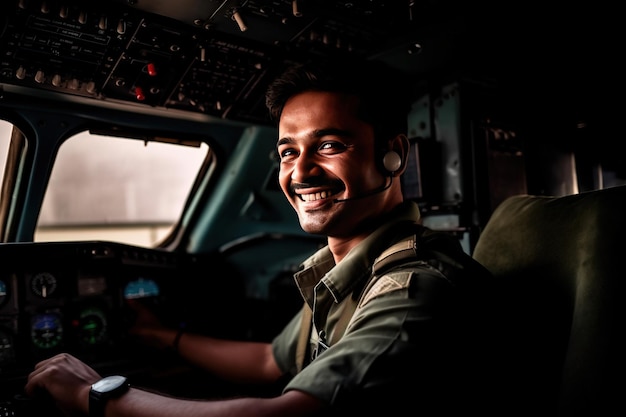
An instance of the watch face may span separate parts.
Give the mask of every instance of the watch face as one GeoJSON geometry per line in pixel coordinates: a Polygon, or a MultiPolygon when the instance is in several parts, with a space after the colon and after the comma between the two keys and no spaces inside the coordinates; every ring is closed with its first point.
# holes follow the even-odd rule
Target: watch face
{"type": "Polygon", "coordinates": [[[92,389],[98,392],[102,393],[114,391],[116,389],[125,384],[127,379],[124,376],[112,376],[106,377],[100,380],[92,385],[92,389]]]}

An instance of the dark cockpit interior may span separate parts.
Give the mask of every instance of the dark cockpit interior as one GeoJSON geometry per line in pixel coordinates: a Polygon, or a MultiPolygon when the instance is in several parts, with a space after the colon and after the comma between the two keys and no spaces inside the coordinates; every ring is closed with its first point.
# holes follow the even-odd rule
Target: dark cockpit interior
{"type": "Polygon", "coordinates": [[[415,152],[405,179],[405,198],[417,200],[425,217],[451,214],[459,218],[454,230],[470,253],[496,205],[516,193],[563,195],[575,188],[583,191],[603,188],[597,172],[626,179],[621,141],[614,141],[617,109],[609,99],[617,82],[614,25],[604,21],[597,30],[601,8],[554,10],[539,2],[504,4],[492,1],[426,0],[3,0],[0,4],[0,118],[18,123],[45,160],[37,160],[28,184],[0,202],[0,416],[52,415],[49,405],[27,399],[22,392],[27,375],[37,361],[63,351],[75,354],[103,374],[119,372],[132,377],[135,384],[188,397],[235,395],[245,387],[232,387],[183,363],[174,351],[165,354],[138,344],[128,332],[134,318],[127,302],[147,303],[166,324],[196,332],[238,339],[270,340],[302,304],[290,277],[304,258],[324,244],[323,238],[302,234],[291,210],[273,181],[277,165],[268,156],[275,147],[274,126],[265,107],[265,92],[269,82],[291,63],[335,59],[342,56],[384,61],[406,78],[414,103],[408,131],[415,152]],[[187,209],[191,213],[177,224],[176,232],[159,247],[141,247],[114,241],[33,242],[32,236],[41,201],[34,194],[43,194],[58,141],[81,129],[149,141],[168,141],[174,131],[178,142],[194,145],[203,134],[220,161],[213,178],[195,187],[187,209]],[[199,191],[216,192],[213,200],[199,191]],[[15,208],[24,202],[23,213],[15,208]]]}

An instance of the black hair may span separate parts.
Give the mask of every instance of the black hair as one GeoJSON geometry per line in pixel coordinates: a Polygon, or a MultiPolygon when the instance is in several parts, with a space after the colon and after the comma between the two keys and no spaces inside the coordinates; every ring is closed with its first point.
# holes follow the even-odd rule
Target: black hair
{"type": "Polygon", "coordinates": [[[266,95],[266,105],[273,121],[278,122],[285,104],[290,97],[303,92],[310,91],[334,92],[357,96],[359,101],[358,117],[373,127],[376,141],[380,144],[400,134],[407,134],[407,120],[410,104],[409,90],[404,74],[379,61],[350,59],[292,64],[269,85],[266,95]]]}

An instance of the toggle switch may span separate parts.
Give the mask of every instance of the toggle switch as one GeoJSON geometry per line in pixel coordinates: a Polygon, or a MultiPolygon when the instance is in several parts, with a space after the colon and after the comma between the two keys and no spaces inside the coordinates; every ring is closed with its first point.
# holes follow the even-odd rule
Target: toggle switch
{"type": "Polygon", "coordinates": [[[135,87],[135,91],[134,91],[136,99],[139,101],[143,101],[145,100],[145,96],[142,88],[140,87],[135,87]]]}
{"type": "Polygon", "coordinates": [[[242,17],[238,11],[236,10],[235,10],[232,17],[236,22],[238,25],[241,32],[245,32],[247,29],[247,27],[242,17]]]}
{"type": "Polygon", "coordinates": [[[146,70],[148,74],[148,75],[153,76],[153,77],[157,75],[156,67],[155,67],[154,63],[148,63],[146,66],[146,70]]]}

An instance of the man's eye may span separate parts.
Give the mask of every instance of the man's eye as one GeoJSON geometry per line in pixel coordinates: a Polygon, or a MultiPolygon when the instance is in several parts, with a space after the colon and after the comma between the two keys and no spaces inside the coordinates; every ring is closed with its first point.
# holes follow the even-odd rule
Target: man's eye
{"type": "Polygon", "coordinates": [[[280,159],[283,159],[288,158],[296,154],[294,150],[290,149],[285,149],[279,152],[280,159]]]}
{"type": "Polygon", "coordinates": [[[338,152],[344,150],[348,147],[342,143],[338,142],[324,142],[319,148],[319,150],[333,150],[338,152]]]}

